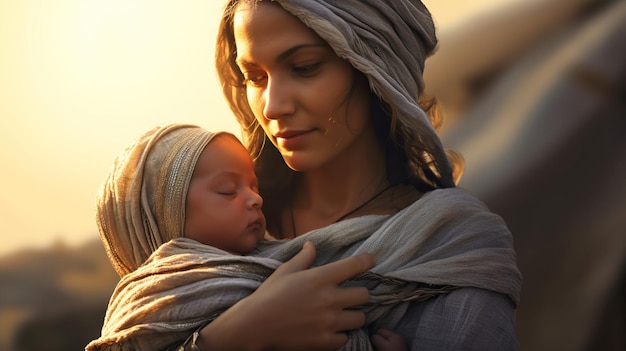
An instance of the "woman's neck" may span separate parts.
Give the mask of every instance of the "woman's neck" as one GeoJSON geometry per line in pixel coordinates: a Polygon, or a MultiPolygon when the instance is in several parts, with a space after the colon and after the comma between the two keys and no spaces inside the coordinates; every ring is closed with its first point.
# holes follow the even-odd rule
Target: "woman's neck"
{"type": "Polygon", "coordinates": [[[378,197],[384,195],[380,192],[390,187],[386,175],[385,161],[382,149],[371,147],[369,149],[353,150],[348,150],[330,162],[319,168],[299,173],[296,179],[295,188],[290,205],[283,214],[283,226],[284,232],[295,232],[299,234],[331,224],[340,219],[354,215],[358,215],[373,208],[378,197]]]}
{"type": "Polygon", "coordinates": [[[302,180],[296,191],[292,203],[293,210],[309,212],[321,220],[326,220],[332,222],[336,221],[340,216],[347,213],[362,204],[388,185],[383,177],[373,177],[368,180],[363,179],[358,175],[347,173],[343,175],[343,181],[337,184],[332,181],[328,182],[321,182],[317,178],[315,182],[307,182],[302,180]]]}

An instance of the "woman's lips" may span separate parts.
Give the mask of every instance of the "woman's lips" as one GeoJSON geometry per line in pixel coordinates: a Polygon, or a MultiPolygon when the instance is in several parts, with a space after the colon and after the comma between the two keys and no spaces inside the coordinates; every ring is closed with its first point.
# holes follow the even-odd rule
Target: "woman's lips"
{"type": "Polygon", "coordinates": [[[313,130],[304,130],[302,131],[282,131],[275,134],[275,137],[278,145],[286,149],[292,149],[296,148],[303,143],[306,138],[309,134],[313,132],[313,130]]]}

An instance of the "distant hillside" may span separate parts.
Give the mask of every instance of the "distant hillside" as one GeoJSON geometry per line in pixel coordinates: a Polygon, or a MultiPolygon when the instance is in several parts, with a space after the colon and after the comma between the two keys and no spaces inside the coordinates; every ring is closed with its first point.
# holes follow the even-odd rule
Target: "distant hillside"
{"type": "Polygon", "coordinates": [[[27,250],[0,258],[0,351],[47,350],[81,350],[86,343],[99,335],[108,300],[118,280],[118,276],[110,265],[99,239],[76,248],[68,248],[61,245],[45,250],[27,250]]]}

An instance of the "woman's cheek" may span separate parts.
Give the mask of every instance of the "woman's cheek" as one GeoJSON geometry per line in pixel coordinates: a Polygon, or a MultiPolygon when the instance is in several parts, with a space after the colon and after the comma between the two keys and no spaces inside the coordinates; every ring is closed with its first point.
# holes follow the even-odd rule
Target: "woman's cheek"
{"type": "Polygon", "coordinates": [[[258,89],[247,87],[247,96],[248,104],[253,113],[257,120],[261,121],[263,117],[262,110],[263,112],[262,100],[261,95],[262,97],[262,92],[258,89]]]}

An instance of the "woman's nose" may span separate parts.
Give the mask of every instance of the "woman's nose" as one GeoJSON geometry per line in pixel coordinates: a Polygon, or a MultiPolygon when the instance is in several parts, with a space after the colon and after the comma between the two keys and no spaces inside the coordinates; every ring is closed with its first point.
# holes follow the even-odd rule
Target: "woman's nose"
{"type": "Polygon", "coordinates": [[[282,82],[277,79],[268,78],[268,84],[264,93],[265,105],[263,111],[265,119],[279,119],[293,114],[295,110],[295,106],[292,94],[287,82],[282,82]]]}

